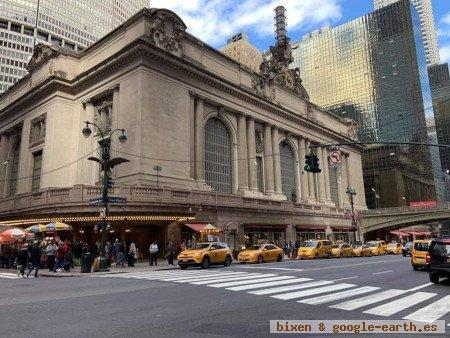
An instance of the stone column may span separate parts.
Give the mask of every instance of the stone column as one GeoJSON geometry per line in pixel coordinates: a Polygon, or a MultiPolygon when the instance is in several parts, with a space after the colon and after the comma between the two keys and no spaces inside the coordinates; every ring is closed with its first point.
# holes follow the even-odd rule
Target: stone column
{"type": "Polygon", "coordinates": [[[272,141],[274,169],[274,181],[275,193],[278,194],[282,194],[281,168],[280,152],[279,145],[279,138],[278,127],[274,126],[272,130],[272,141]]]}
{"type": "Polygon", "coordinates": [[[299,143],[299,171],[300,179],[301,195],[301,199],[303,202],[307,202],[310,198],[310,194],[308,184],[308,176],[306,171],[304,171],[305,160],[306,152],[306,145],[305,140],[304,138],[300,138],[299,143]]]}
{"type": "Polygon", "coordinates": [[[325,187],[326,201],[332,204],[330,186],[329,171],[328,150],[324,147],[322,150],[323,158],[322,156],[323,170],[325,183],[325,187]]]}
{"type": "Polygon", "coordinates": [[[249,186],[248,181],[248,169],[247,142],[246,119],[245,115],[239,113],[238,120],[238,158],[237,162],[238,174],[238,187],[239,191],[243,191],[248,190],[249,186]]]}
{"type": "MultiPolygon", "coordinates": [[[[301,172],[300,166],[301,164],[299,160],[298,151],[294,151],[294,170],[295,190],[296,198],[294,202],[299,203],[301,200],[302,193],[301,182],[300,175],[301,177],[300,170],[301,172]]],[[[295,149],[298,149],[299,146],[297,138],[291,138],[291,140],[294,144],[295,145],[295,149]]]]}
{"type": "Polygon", "coordinates": [[[320,167],[320,162],[322,162],[322,171],[316,175],[318,175],[318,184],[319,202],[321,203],[325,203],[326,201],[326,197],[325,178],[323,166],[324,149],[320,147],[317,148],[317,156],[319,160],[319,165],[320,167]]]}
{"type": "Polygon", "coordinates": [[[124,127],[120,126],[120,120],[119,122],[120,116],[120,98],[119,93],[120,95],[119,87],[120,89],[119,85],[117,85],[113,87],[113,100],[112,123],[113,129],[118,128],[122,128],[124,127]]]}
{"type": "Polygon", "coordinates": [[[205,154],[204,149],[205,145],[204,138],[204,105],[203,98],[196,95],[194,103],[194,121],[195,125],[194,138],[195,148],[194,152],[195,170],[195,180],[200,183],[205,183],[204,168],[205,154]]]}
{"type": "MultiPolygon", "coordinates": [[[[317,200],[316,192],[315,188],[314,179],[314,174],[309,172],[308,173],[304,172],[307,176],[309,191],[309,197],[313,199],[317,200]]],[[[310,140],[306,140],[305,144],[306,144],[305,148],[305,152],[308,153],[309,153],[311,144],[311,141],[310,140]]]]}
{"type": "Polygon", "coordinates": [[[274,194],[274,166],[273,155],[277,150],[272,148],[273,144],[272,143],[271,126],[267,124],[264,127],[264,153],[265,159],[264,157],[265,179],[265,194],[274,194]]]}
{"type": "Polygon", "coordinates": [[[340,187],[339,198],[339,207],[347,207],[348,205],[348,200],[346,192],[348,186],[347,173],[347,166],[346,155],[342,153],[341,156],[341,165],[339,169],[339,172],[341,183],[337,186],[340,187]]]}
{"type": "Polygon", "coordinates": [[[255,162],[256,160],[256,150],[255,129],[255,125],[253,117],[249,117],[247,121],[247,139],[248,161],[248,174],[249,186],[250,190],[257,191],[256,168],[255,162]]]}
{"type": "Polygon", "coordinates": [[[0,198],[1,198],[5,197],[4,193],[5,191],[6,181],[7,167],[10,163],[5,163],[8,159],[8,152],[9,138],[5,135],[1,135],[0,138],[0,198]]]}

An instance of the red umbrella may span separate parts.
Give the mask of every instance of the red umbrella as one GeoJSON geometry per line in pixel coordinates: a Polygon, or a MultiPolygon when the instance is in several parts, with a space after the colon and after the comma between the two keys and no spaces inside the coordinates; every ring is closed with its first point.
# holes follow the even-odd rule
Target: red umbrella
{"type": "Polygon", "coordinates": [[[11,228],[0,233],[0,244],[8,243],[12,243],[24,238],[25,238],[25,233],[22,229],[16,228],[11,228]]]}

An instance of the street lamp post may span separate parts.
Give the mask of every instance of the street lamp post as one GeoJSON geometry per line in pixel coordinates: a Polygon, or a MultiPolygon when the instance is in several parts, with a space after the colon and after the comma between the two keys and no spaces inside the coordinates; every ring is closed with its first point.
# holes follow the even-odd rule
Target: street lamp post
{"type": "Polygon", "coordinates": [[[356,237],[357,225],[354,208],[354,197],[356,194],[355,190],[349,187],[348,187],[346,191],[350,198],[351,210],[352,224],[352,228],[355,232],[355,239],[356,237]]]}
{"type": "Polygon", "coordinates": [[[101,150],[101,159],[94,157],[89,157],[88,159],[100,163],[103,173],[102,202],[104,210],[100,213],[102,218],[101,229],[101,247],[100,270],[108,270],[108,264],[106,255],[107,229],[107,224],[106,220],[108,213],[109,201],[108,194],[112,184],[111,174],[110,170],[116,165],[127,162],[128,160],[120,158],[110,159],[111,139],[112,135],[117,131],[121,132],[118,138],[120,143],[125,143],[127,139],[125,133],[125,129],[115,129],[105,135],[100,127],[96,124],[85,120],[86,125],[83,129],[82,132],[85,138],[91,137],[92,131],[90,126],[94,126],[98,131],[100,135],[100,140],[99,142],[101,150]]]}

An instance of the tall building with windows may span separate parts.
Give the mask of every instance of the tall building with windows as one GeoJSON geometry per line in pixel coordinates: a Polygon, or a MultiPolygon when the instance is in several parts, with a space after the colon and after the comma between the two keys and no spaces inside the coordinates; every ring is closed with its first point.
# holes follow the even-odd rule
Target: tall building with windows
{"type": "Polygon", "coordinates": [[[81,51],[119,25],[135,13],[144,7],[149,7],[149,0],[84,0],[76,1],[54,0],[0,0],[0,94],[27,74],[26,66],[32,55],[34,46],[38,43],[44,43],[75,51],[81,51]]]}
{"type": "MultiPolygon", "coordinates": [[[[420,28],[420,18],[416,9],[408,0],[401,0],[337,27],[319,30],[307,35],[297,44],[298,48],[294,50],[294,61],[290,67],[299,67],[303,83],[313,102],[324,107],[339,116],[355,119],[359,126],[359,139],[368,142],[382,141],[415,142],[428,143],[425,115],[433,117],[432,104],[424,50],[420,28]]],[[[370,208],[402,206],[415,201],[436,200],[433,170],[430,152],[427,147],[410,145],[396,146],[392,145],[378,146],[369,144],[363,155],[363,163],[367,204],[370,208]]]]}
{"type": "MultiPolygon", "coordinates": [[[[438,45],[437,36],[434,17],[432,4],[432,0],[412,0],[419,14],[421,27],[424,43],[426,57],[428,65],[438,64],[440,61],[438,45]]],[[[375,9],[379,9],[389,5],[399,0],[374,0],[374,5],[375,9]]]]}
{"type": "Polygon", "coordinates": [[[231,58],[257,72],[259,72],[259,68],[263,60],[262,52],[250,43],[246,34],[242,33],[238,33],[227,40],[227,45],[221,48],[220,51],[231,58]]]}

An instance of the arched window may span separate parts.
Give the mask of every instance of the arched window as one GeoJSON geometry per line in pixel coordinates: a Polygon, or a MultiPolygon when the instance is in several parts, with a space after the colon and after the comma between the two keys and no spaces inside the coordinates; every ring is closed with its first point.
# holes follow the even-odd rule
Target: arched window
{"type": "Polygon", "coordinates": [[[295,187],[294,164],[294,157],[291,149],[287,143],[283,141],[279,146],[281,166],[282,190],[283,194],[289,199],[287,200],[292,200],[292,193],[295,192],[295,187]]]}
{"type": "Polygon", "coordinates": [[[231,141],[229,132],[226,126],[218,118],[210,118],[205,125],[205,177],[206,183],[212,187],[215,191],[223,193],[232,193],[232,179],[231,156],[231,141]]]}
{"type": "Polygon", "coordinates": [[[20,147],[20,142],[18,142],[15,147],[14,151],[12,156],[11,167],[10,188],[9,193],[10,196],[14,196],[16,194],[17,190],[18,171],[19,167],[20,147]]]}

